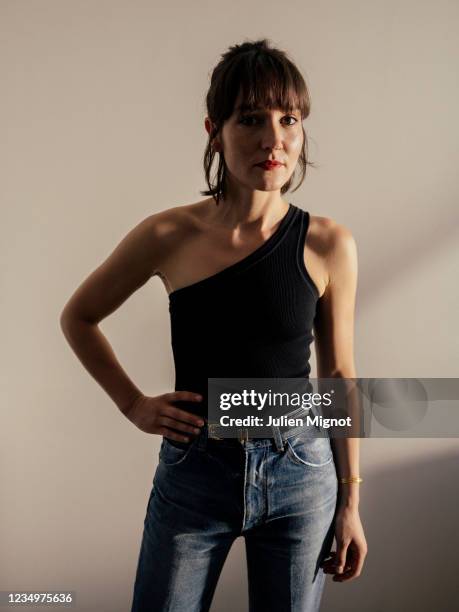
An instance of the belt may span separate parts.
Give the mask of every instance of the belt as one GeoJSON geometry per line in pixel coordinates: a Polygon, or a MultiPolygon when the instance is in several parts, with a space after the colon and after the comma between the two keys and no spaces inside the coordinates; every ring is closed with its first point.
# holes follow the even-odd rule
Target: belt
{"type": "Polygon", "coordinates": [[[215,440],[225,440],[237,438],[241,443],[250,439],[253,439],[248,436],[248,428],[236,428],[237,436],[233,437],[222,437],[217,435],[221,430],[222,426],[217,423],[210,422],[207,426],[208,428],[208,438],[215,440]]]}
{"type": "MultiPolygon", "coordinates": [[[[280,442],[284,442],[287,438],[305,430],[305,424],[295,425],[270,425],[272,435],[254,436],[249,436],[249,430],[256,429],[253,427],[231,427],[236,435],[224,437],[218,434],[228,430],[227,427],[215,422],[207,422],[207,438],[214,440],[238,440],[242,445],[246,442],[263,438],[273,438],[280,442]]],[[[291,412],[281,415],[285,418],[306,417],[311,410],[300,407],[291,412]]]]}

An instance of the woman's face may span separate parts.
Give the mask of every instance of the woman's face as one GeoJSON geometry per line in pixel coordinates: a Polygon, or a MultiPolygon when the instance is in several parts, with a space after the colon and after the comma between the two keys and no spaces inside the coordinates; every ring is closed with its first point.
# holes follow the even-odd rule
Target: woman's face
{"type": "MultiPolygon", "coordinates": [[[[281,110],[263,109],[248,111],[239,107],[240,96],[239,95],[232,115],[224,124],[222,129],[215,142],[216,150],[223,151],[228,173],[228,178],[249,189],[265,191],[280,190],[293,174],[302,150],[304,135],[303,135],[301,114],[299,109],[287,114],[281,110]],[[256,165],[266,160],[279,160],[283,165],[266,169],[256,165]]],[[[211,126],[206,119],[206,127],[211,126]]]]}

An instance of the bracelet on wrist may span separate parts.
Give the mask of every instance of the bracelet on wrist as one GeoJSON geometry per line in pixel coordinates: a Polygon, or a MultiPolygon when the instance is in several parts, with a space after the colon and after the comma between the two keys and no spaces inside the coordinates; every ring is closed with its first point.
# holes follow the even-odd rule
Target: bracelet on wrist
{"type": "Polygon", "coordinates": [[[357,476],[354,476],[350,477],[345,477],[339,478],[339,482],[342,484],[357,483],[359,484],[364,481],[363,480],[361,477],[357,476]]]}

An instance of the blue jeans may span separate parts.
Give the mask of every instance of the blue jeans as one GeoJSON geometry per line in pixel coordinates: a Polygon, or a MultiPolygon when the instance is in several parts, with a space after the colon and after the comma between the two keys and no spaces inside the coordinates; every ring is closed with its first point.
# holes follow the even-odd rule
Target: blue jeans
{"type": "Polygon", "coordinates": [[[249,592],[249,612],[316,612],[319,608],[326,576],[319,565],[332,547],[338,484],[334,460],[329,437],[312,437],[308,427],[297,427],[280,432],[278,427],[274,438],[252,438],[243,442],[236,439],[216,440],[208,438],[206,423],[198,436],[187,445],[163,438],[151,493],[148,501],[135,583],[131,612],[204,612],[209,610],[220,573],[233,541],[241,534],[245,539],[249,592]]]}

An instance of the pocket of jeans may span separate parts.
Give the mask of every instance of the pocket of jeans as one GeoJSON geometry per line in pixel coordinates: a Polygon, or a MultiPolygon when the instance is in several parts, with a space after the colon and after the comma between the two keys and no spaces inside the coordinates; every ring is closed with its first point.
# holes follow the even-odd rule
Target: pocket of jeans
{"type": "Polygon", "coordinates": [[[329,437],[312,437],[299,434],[285,440],[287,455],[293,463],[313,467],[321,467],[330,463],[333,459],[333,454],[329,437]]]}
{"type": "Polygon", "coordinates": [[[173,466],[183,463],[188,456],[197,438],[186,444],[180,442],[172,441],[165,437],[163,439],[159,453],[159,460],[164,464],[168,466],[173,466]]]}

